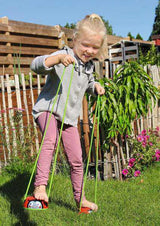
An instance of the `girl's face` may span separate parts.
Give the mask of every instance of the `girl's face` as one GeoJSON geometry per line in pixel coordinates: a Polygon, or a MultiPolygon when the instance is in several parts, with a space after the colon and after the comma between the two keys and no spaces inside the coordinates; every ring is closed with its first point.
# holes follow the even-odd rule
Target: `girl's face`
{"type": "Polygon", "coordinates": [[[73,45],[74,45],[73,49],[74,53],[78,56],[83,63],[85,63],[94,58],[95,58],[99,51],[101,47],[102,43],[102,36],[99,34],[92,33],[91,31],[83,31],[78,37],[73,40],[73,45]]]}

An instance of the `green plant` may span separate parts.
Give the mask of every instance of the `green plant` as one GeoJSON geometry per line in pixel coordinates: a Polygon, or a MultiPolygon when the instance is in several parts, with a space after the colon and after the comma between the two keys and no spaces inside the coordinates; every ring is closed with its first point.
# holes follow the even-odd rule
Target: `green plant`
{"type": "MultiPolygon", "coordinates": [[[[98,80],[105,89],[105,95],[101,96],[100,111],[100,127],[101,135],[103,142],[103,151],[109,150],[110,146],[114,146],[116,149],[119,172],[123,171],[121,170],[121,164],[125,165],[125,155],[121,149],[124,138],[126,134],[130,135],[132,132],[132,122],[142,116],[146,116],[149,110],[152,111],[152,100],[155,104],[159,95],[159,90],[153,84],[152,78],[151,78],[136,61],[126,62],[122,65],[117,68],[113,76],[113,80],[105,78],[98,80]]],[[[93,106],[96,98],[92,96],[90,106],[93,106]]],[[[122,180],[122,174],[120,173],[119,176],[120,180],[122,180]]]]}
{"type": "Polygon", "coordinates": [[[156,129],[152,130],[147,130],[149,131],[143,130],[138,136],[137,134],[136,138],[132,136],[127,136],[127,138],[128,144],[131,150],[131,157],[128,162],[128,164],[122,171],[122,175],[123,173],[124,177],[128,177],[139,176],[142,171],[143,171],[152,164],[156,161],[160,161],[160,129],[158,126],[156,129]]]}
{"type": "Polygon", "coordinates": [[[139,57],[137,61],[139,64],[144,66],[147,65],[156,65],[160,66],[160,55],[157,51],[155,45],[152,45],[150,49],[146,52],[148,53],[143,53],[140,47],[139,52],[139,57]]]}
{"type": "Polygon", "coordinates": [[[21,75],[21,58],[20,60],[21,56],[21,48],[22,46],[20,42],[20,46],[19,51],[18,53],[14,53],[13,56],[14,61],[13,72],[14,74],[18,74],[21,75]],[[16,64],[18,68],[18,73],[17,71],[16,64]]]}
{"type": "MultiPolygon", "coordinates": [[[[134,61],[131,62],[126,62],[122,65],[118,67],[113,76],[113,80],[105,78],[98,80],[105,89],[105,94],[101,98],[101,108],[100,106],[101,118],[100,123],[104,129],[108,139],[112,138],[117,137],[118,134],[123,135],[127,134],[131,134],[132,130],[131,122],[137,118],[137,119],[142,116],[146,116],[150,108],[152,112],[152,98],[155,104],[157,99],[159,96],[159,91],[153,84],[152,78],[148,75],[138,63],[134,61]]],[[[92,97],[91,99],[90,108],[95,103],[95,97],[92,97]]]]}

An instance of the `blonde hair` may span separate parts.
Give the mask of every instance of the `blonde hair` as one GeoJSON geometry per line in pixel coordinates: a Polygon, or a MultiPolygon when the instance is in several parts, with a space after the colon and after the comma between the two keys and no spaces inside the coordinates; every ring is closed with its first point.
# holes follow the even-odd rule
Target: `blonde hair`
{"type": "Polygon", "coordinates": [[[106,57],[108,54],[108,46],[106,46],[107,44],[107,30],[105,25],[102,19],[99,15],[95,14],[90,14],[92,15],[88,15],[83,19],[76,24],[76,27],[74,31],[73,38],[76,39],[80,36],[80,34],[84,32],[85,31],[90,31],[94,33],[99,34],[102,36],[102,45],[98,54],[97,57],[100,61],[103,61],[106,57]]]}

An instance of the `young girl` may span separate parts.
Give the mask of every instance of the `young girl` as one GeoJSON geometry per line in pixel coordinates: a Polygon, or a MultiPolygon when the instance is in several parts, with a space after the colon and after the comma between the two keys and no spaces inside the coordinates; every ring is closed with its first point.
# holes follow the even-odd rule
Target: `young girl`
{"type": "MultiPolygon", "coordinates": [[[[34,184],[35,188],[33,193],[35,198],[41,200],[48,202],[48,199],[46,189],[52,159],[58,138],[58,131],[61,125],[67,94],[73,63],[75,64],[74,72],[67,108],[62,135],[62,139],[66,155],[70,166],[71,176],[74,198],[79,208],[80,204],[83,180],[83,169],[82,152],[79,135],[77,127],[77,123],[80,112],[83,97],[86,91],[92,94],[96,94],[103,95],[105,92],[104,88],[98,83],[94,81],[93,73],[94,67],[92,60],[94,58],[98,58],[103,48],[104,40],[106,36],[106,29],[102,20],[97,14],[93,14],[87,16],[77,24],[73,37],[73,49],[66,46],[62,49],[49,55],[39,56],[34,59],[31,65],[31,69],[35,72],[41,74],[48,74],[46,83],[38,98],[33,110],[33,115],[43,135],[47,122],[52,106],[63,71],[65,66],[66,69],[61,86],[48,129],[46,134],[37,165],[37,170],[34,184]]],[[[98,207],[96,204],[87,200],[84,195],[82,199],[81,207],[90,207],[93,211],[97,211],[98,207]]]]}

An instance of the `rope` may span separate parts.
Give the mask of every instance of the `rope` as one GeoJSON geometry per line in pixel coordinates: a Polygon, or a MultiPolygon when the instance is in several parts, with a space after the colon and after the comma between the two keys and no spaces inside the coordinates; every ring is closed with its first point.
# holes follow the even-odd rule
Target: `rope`
{"type": "Polygon", "coordinates": [[[62,121],[61,126],[59,137],[57,146],[55,156],[53,167],[51,177],[50,184],[48,192],[48,198],[50,195],[51,189],[53,181],[54,171],[55,173],[57,159],[60,145],[60,141],[61,139],[62,133],[64,122],[65,117],[67,108],[68,101],[71,87],[74,71],[75,64],[74,63],[73,68],[71,74],[71,76],[68,90],[67,97],[64,110],[62,121]]]}
{"type": "Polygon", "coordinates": [[[62,83],[66,68],[66,66],[63,70],[63,72],[61,78],[56,94],[51,110],[51,112],[50,112],[46,127],[45,129],[41,143],[37,156],[32,172],[29,182],[27,187],[26,192],[24,196],[24,201],[27,197],[27,195],[32,181],[34,173],[36,169],[36,167],[39,157],[42,147],[42,145],[43,145],[47,130],[48,129],[51,118],[54,108],[55,105],[57,100],[59,91],[62,83]]]}
{"type": "Polygon", "coordinates": [[[84,190],[87,178],[89,163],[91,154],[93,139],[95,126],[97,115],[97,111],[98,111],[97,130],[97,140],[96,157],[96,175],[95,192],[95,204],[97,200],[96,199],[97,189],[98,173],[97,174],[98,168],[98,154],[99,138],[99,124],[100,110],[100,106],[99,108],[100,103],[100,97],[98,94],[98,97],[95,111],[95,115],[94,119],[92,132],[91,137],[90,147],[89,150],[87,163],[86,167],[86,171],[84,176],[84,180],[83,184],[81,197],[80,204],[80,211],[81,209],[82,203],[82,199],[84,194],[84,190]],[[99,109],[99,112],[98,110],[99,109]]]}

